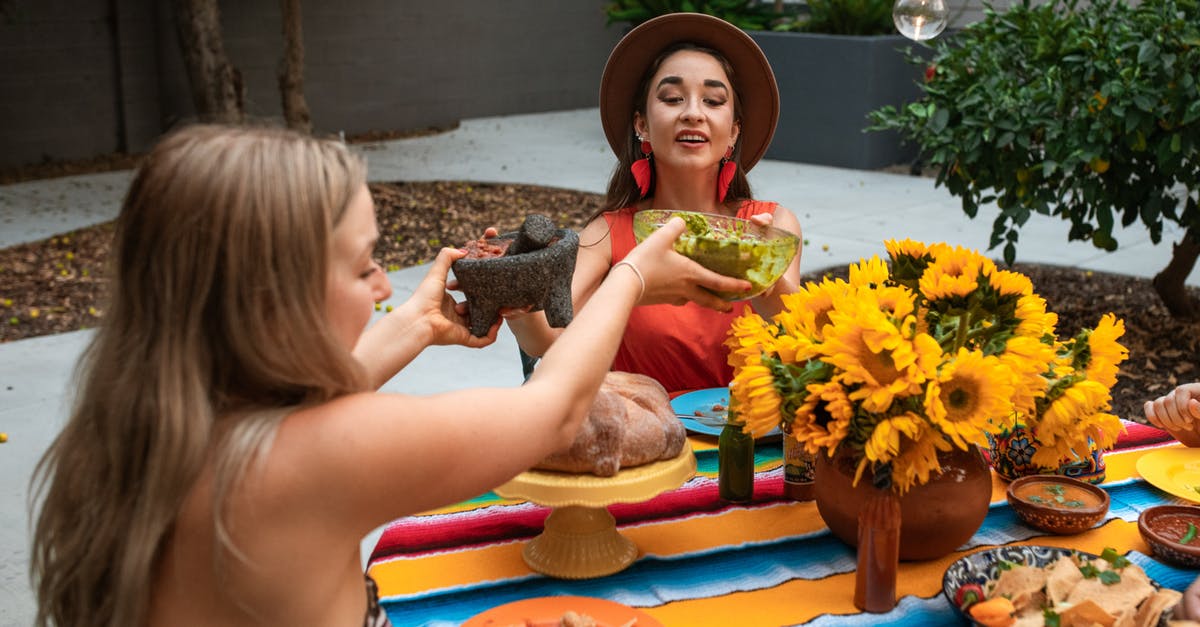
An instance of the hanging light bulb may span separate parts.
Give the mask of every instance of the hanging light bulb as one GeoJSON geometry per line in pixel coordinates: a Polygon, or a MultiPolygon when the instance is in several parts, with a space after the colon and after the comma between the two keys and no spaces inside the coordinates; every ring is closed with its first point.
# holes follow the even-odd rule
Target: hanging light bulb
{"type": "Polygon", "coordinates": [[[948,12],[945,0],[896,0],[893,9],[893,20],[896,27],[901,34],[916,41],[921,41],[931,39],[941,33],[947,22],[948,12]]]}

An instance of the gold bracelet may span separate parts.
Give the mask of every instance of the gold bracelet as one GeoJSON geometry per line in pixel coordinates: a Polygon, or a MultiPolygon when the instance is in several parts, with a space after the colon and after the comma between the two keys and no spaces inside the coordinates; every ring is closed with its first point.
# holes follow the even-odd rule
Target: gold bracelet
{"type": "Polygon", "coordinates": [[[641,272],[633,263],[626,260],[622,260],[612,266],[612,270],[620,266],[626,266],[632,270],[640,282],[641,288],[638,300],[640,301],[644,295],[646,283],[644,277],[641,272]]]}

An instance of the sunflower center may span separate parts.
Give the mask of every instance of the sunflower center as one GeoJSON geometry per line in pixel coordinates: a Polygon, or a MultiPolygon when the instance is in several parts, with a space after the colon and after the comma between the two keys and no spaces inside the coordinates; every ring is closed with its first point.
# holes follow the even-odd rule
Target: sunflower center
{"type": "Polygon", "coordinates": [[[972,414],[977,400],[977,396],[963,386],[959,385],[953,387],[943,394],[943,401],[947,410],[947,419],[951,421],[957,421],[969,418],[972,414]]]}
{"type": "Polygon", "coordinates": [[[891,383],[899,377],[900,373],[898,372],[890,351],[885,351],[873,354],[873,359],[868,359],[864,364],[866,368],[876,382],[882,385],[887,385],[891,383]]]}

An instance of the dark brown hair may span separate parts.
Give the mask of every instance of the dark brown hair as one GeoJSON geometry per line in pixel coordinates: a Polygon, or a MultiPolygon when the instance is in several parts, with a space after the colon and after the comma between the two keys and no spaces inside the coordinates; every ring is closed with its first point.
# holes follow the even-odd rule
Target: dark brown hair
{"type": "MultiPolygon", "coordinates": [[[[591,216],[589,222],[604,213],[632,205],[643,198],[629,168],[634,161],[643,157],[634,129],[635,116],[631,116],[629,126],[625,134],[627,138],[607,188],[606,201],[602,209],[591,216]]],[[[688,50],[705,53],[716,59],[722,67],[733,86],[734,120],[741,121],[742,110],[738,80],[731,65],[719,51],[690,43],[684,42],[674,44],[665,49],[648,67],[640,80],[634,101],[630,104],[635,112],[645,116],[650,82],[666,59],[678,52],[688,50]]],[[[743,169],[739,167],[730,186],[725,203],[735,203],[752,197],[750,186],[743,169]]],[[[734,147],[733,160],[740,164],[742,145],[740,139],[734,147]]],[[[647,196],[653,195],[656,182],[653,177],[647,196]]]]}

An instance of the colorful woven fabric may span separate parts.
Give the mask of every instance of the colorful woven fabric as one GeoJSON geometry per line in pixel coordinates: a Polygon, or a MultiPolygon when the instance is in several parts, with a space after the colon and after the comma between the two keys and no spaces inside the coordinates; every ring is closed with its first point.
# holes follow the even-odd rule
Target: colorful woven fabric
{"type": "Polygon", "coordinates": [[[509,601],[553,595],[576,595],[607,598],[642,610],[667,625],[920,625],[953,624],[959,619],[941,594],[942,575],[950,563],[975,549],[1004,544],[1038,544],[1068,547],[1098,553],[1106,547],[1119,548],[1163,585],[1182,590],[1197,574],[1156,563],[1137,531],[1136,519],[1144,508],[1173,499],[1139,478],[1133,464],[1146,449],[1177,444],[1161,431],[1130,422],[1116,449],[1106,455],[1111,506],[1106,521],[1093,530],[1074,536],[1049,536],[1023,525],[1005,502],[1003,481],[994,478],[992,504],[983,526],[960,551],[934,561],[901,563],[898,588],[901,603],[887,615],[860,614],[852,603],[856,551],[830,535],[812,502],[799,503],[783,499],[779,442],[761,444],[756,451],[755,499],[748,505],[728,506],[717,496],[715,440],[692,437],[699,474],[679,488],[645,502],[609,506],[622,534],[635,542],[642,553],[632,566],[614,575],[578,581],[553,579],[531,571],[520,557],[525,542],[539,534],[550,509],[532,503],[504,499],[490,493],[462,504],[392,522],[385,530],[372,557],[369,572],[379,584],[381,599],[395,625],[457,625],[474,615],[509,601]]]}

